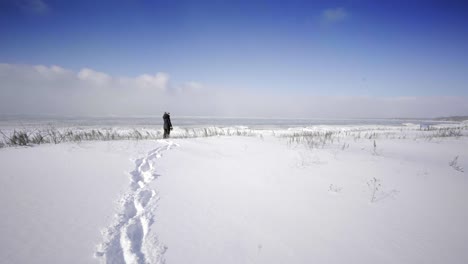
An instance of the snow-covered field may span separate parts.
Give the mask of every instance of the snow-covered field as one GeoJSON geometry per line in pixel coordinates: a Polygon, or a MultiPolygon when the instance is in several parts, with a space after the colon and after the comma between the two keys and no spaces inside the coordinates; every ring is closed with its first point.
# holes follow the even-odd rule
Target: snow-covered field
{"type": "Polygon", "coordinates": [[[37,145],[30,147],[5,147],[0,149],[0,263],[461,263],[468,263],[468,174],[468,124],[442,126],[427,131],[417,126],[335,126],[277,130],[226,129],[207,135],[202,129],[198,137],[185,137],[190,130],[175,130],[182,136],[168,140],[136,140],[84,141],[37,145]]]}

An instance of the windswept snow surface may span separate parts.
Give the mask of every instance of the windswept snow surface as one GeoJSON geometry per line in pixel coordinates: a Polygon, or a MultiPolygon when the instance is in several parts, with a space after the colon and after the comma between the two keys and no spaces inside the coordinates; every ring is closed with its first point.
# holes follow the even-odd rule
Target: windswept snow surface
{"type": "Polygon", "coordinates": [[[158,218],[152,230],[168,248],[165,257],[167,263],[467,263],[468,259],[468,206],[466,202],[468,182],[467,175],[454,170],[447,163],[456,155],[462,156],[466,167],[468,145],[466,140],[447,140],[436,142],[405,140],[378,140],[376,154],[371,140],[356,143],[350,142],[350,147],[344,150],[330,148],[309,150],[300,145],[288,146],[275,139],[230,138],[199,139],[179,142],[181,146],[168,154],[159,167],[163,176],[156,184],[161,200],[157,213],[158,218]],[[375,177],[380,183],[374,202],[371,201],[373,191],[369,185],[375,177]]]}
{"type": "Polygon", "coordinates": [[[0,260],[4,263],[468,263],[468,205],[466,201],[468,197],[468,140],[467,136],[434,138],[412,138],[379,130],[361,136],[336,138],[334,142],[312,148],[303,143],[278,136],[292,131],[277,132],[259,137],[228,136],[184,139],[71,143],[23,148],[0,148],[0,204],[1,208],[0,229],[0,260]]]}

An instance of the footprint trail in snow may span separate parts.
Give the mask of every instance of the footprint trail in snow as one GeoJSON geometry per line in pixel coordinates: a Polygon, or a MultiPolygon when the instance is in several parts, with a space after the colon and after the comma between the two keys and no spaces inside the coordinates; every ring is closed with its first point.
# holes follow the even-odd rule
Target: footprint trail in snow
{"type": "Polygon", "coordinates": [[[163,257],[166,247],[159,242],[155,236],[148,236],[150,227],[154,220],[154,210],[157,204],[158,198],[155,191],[146,186],[159,176],[156,172],[155,167],[156,160],[162,157],[162,152],[169,150],[178,145],[170,141],[160,140],[164,145],[149,152],[146,156],[135,161],[135,169],[130,174],[130,190],[123,195],[118,201],[119,207],[113,224],[106,228],[103,232],[103,242],[98,246],[95,256],[101,258],[102,263],[129,264],[164,263],[163,257]]]}

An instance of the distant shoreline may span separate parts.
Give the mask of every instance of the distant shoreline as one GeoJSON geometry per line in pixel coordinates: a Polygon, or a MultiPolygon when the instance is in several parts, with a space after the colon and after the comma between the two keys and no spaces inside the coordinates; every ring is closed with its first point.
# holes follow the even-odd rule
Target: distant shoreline
{"type": "MultiPolygon", "coordinates": [[[[243,116],[190,116],[173,114],[171,118],[186,119],[214,119],[218,120],[223,119],[229,120],[233,119],[252,120],[317,120],[391,120],[407,120],[450,121],[463,121],[468,120],[468,115],[464,116],[429,117],[266,117],[258,116],[260,117],[250,116],[247,117],[243,116]]],[[[138,115],[134,116],[130,115],[98,115],[94,116],[78,115],[66,115],[44,114],[4,114],[0,113],[0,120],[42,120],[46,119],[53,120],[75,119],[87,120],[106,119],[110,120],[115,119],[143,119],[160,118],[160,115],[138,115]]]]}
{"type": "Polygon", "coordinates": [[[456,122],[468,121],[468,116],[450,116],[448,117],[439,117],[434,119],[434,120],[441,121],[458,121],[456,122]]]}

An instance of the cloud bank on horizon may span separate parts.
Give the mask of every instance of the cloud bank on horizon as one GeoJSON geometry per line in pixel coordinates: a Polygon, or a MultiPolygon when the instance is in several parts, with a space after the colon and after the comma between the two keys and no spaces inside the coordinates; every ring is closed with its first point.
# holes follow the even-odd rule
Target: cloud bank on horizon
{"type": "Polygon", "coordinates": [[[171,111],[174,115],[195,116],[294,118],[344,118],[401,117],[431,117],[463,114],[468,112],[468,98],[448,96],[428,97],[381,97],[359,96],[316,96],[309,94],[290,93],[289,95],[259,92],[243,89],[232,90],[205,86],[197,81],[189,81],[178,84],[172,82],[168,73],[142,74],[136,77],[114,76],[85,67],[77,72],[57,66],[0,64],[1,93],[0,102],[0,114],[39,114],[97,116],[117,115],[124,116],[147,115],[157,115],[165,111],[171,111]]]}

